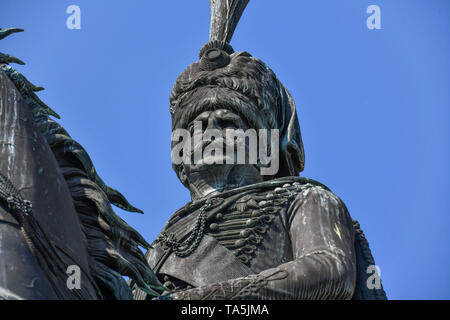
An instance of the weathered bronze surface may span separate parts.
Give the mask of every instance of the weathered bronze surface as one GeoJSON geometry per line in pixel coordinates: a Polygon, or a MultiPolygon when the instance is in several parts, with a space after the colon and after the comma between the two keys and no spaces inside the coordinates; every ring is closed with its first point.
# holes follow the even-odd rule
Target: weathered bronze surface
{"type": "MultiPolygon", "coordinates": [[[[260,169],[265,165],[260,158],[257,164],[243,164],[172,163],[179,180],[190,190],[192,200],[172,216],[153,244],[152,250],[142,237],[114,213],[111,203],[128,211],[139,212],[119,192],[107,186],[98,175],[86,151],[52,117],[60,117],[34,94],[44,88],[34,85],[8,64],[24,62],[10,55],[0,54],[0,299],[184,299],[386,299],[383,288],[369,288],[367,268],[375,264],[367,242],[357,222],[352,220],[344,202],[320,182],[298,176],[306,164],[299,123],[293,98],[267,65],[247,52],[235,52],[229,42],[249,0],[210,0],[211,10],[210,40],[200,50],[198,61],[190,65],[177,79],[170,96],[170,110],[172,117],[172,130],[191,129],[194,123],[201,123],[203,128],[224,132],[229,129],[277,130],[279,134],[279,147],[270,153],[279,157],[279,170],[273,175],[262,175],[260,169]],[[79,266],[82,271],[81,289],[68,289],[66,269],[72,265],[79,266]],[[149,249],[144,257],[138,246],[149,249]],[[128,285],[123,278],[124,274],[132,279],[128,285]]],[[[23,29],[0,29],[0,40],[23,29]]],[[[204,150],[211,142],[196,144],[191,152],[204,150]]]]}
{"type": "MultiPolygon", "coordinates": [[[[370,250],[358,223],[352,220],[344,203],[324,185],[309,179],[297,177],[304,167],[304,152],[295,104],[290,94],[267,65],[247,52],[234,52],[229,42],[248,1],[210,0],[211,16],[210,41],[200,50],[199,61],[190,65],[177,79],[170,97],[170,109],[172,116],[172,130],[192,128],[194,121],[202,122],[202,128],[217,130],[222,133],[227,129],[275,129],[280,131],[279,150],[273,150],[280,158],[280,168],[274,176],[261,176],[256,165],[236,164],[174,163],[173,167],[182,183],[190,190],[192,201],[173,215],[146,255],[151,268],[168,289],[164,294],[165,299],[386,299],[383,288],[368,289],[366,268],[374,263],[370,250]]],[[[133,293],[136,299],[152,298],[136,287],[133,293]]],[[[205,143],[196,145],[204,151],[205,143]]]]}

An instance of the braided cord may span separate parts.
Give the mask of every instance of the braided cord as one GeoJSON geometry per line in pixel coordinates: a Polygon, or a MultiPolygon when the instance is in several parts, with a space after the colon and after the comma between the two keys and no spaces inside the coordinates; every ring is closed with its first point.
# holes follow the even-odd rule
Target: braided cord
{"type": "Polygon", "coordinates": [[[157,240],[161,242],[165,245],[173,249],[177,257],[186,257],[192,254],[196,250],[200,243],[203,238],[205,232],[206,216],[206,211],[212,206],[213,199],[208,199],[205,203],[199,210],[199,215],[193,228],[188,238],[184,241],[180,243],[176,238],[175,234],[172,233],[168,235],[164,233],[159,236],[157,240]]]}

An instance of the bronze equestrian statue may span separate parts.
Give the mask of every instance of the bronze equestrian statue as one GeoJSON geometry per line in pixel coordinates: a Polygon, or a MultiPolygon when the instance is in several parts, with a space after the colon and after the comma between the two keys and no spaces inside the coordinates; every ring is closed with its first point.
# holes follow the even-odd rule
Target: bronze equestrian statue
{"type": "MultiPolygon", "coordinates": [[[[0,299],[326,299],[387,299],[382,286],[369,286],[370,274],[366,270],[375,264],[367,242],[357,222],[352,220],[344,203],[324,185],[316,181],[298,176],[304,167],[305,160],[301,134],[294,101],[287,90],[267,65],[247,52],[235,52],[229,42],[249,0],[210,0],[211,12],[210,41],[200,50],[199,61],[192,64],[178,77],[170,97],[170,110],[172,117],[172,131],[186,130],[190,133],[199,124],[202,131],[253,130],[278,133],[275,147],[270,144],[269,151],[272,161],[279,160],[277,172],[262,175],[263,169],[271,165],[259,156],[256,163],[237,162],[235,153],[232,158],[234,162],[221,162],[223,155],[211,154],[212,161],[191,161],[197,152],[201,153],[213,145],[237,148],[240,142],[248,154],[251,150],[250,139],[238,141],[213,140],[189,143],[190,148],[180,150],[184,161],[173,161],[173,167],[181,182],[190,190],[192,200],[172,216],[151,247],[141,236],[114,213],[111,203],[128,211],[139,212],[119,192],[107,186],[98,175],[86,151],[52,117],[59,117],[34,94],[43,88],[35,86],[8,64],[23,62],[12,56],[0,53],[0,299]],[[70,289],[67,285],[67,268],[74,265],[79,266],[82,276],[81,289],[70,289]],[[138,246],[148,249],[144,257],[138,246]],[[130,277],[128,285],[122,275],[130,277]]],[[[0,30],[0,40],[21,29],[0,30]]],[[[258,137],[258,150],[265,143],[258,137]]],[[[174,151],[178,141],[173,139],[172,146],[174,151]]]]}

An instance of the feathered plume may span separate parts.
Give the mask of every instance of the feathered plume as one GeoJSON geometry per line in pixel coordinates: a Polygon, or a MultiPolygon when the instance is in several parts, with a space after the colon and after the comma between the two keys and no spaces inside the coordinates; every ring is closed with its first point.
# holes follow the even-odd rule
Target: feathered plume
{"type": "Polygon", "coordinates": [[[211,17],[210,28],[210,41],[222,41],[230,43],[232,37],[235,29],[239,21],[242,14],[250,0],[210,0],[211,17]]]}
{"type": "Polygon", "coordinates": [[[209,42],[204,45],[199,54],[200,60],[205,52],[213,48],[222,50],[231,55],[234,51],[229,43],[232,37],[241,16],[249,1],[250,0],[210,0],[211,17],[210,24],[210,33],[209,42]]]}

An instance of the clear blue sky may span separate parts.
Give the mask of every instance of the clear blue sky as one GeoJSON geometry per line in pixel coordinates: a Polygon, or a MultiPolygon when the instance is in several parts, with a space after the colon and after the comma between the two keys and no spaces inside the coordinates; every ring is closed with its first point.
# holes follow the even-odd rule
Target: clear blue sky
{"type": "MultiPolygon", "coordinates": [[[[236,51],[247,51],[266,62],[290,91],[296,101],[306,152],[306,169],[302,175],[322,181],[344,200],[354,218],[359,220],[369,240],[389,299],[450,299],[450,215],[449,128],[450,112],[450,0],[353,0],[341,1],[319,0],[272,1],[252,0],[244,14],[231,43],[236,51]],[[382,30],[368,30],[366,8],[374,4],[380,6],[382,30]]],[[[21,27],[27,31],[0,41],[0,51],[17,56],[28,64],[16,68],[36,84],[48,89],[38,95],[62,116],[61,123],[89,152],[99,173],[108,184],[122,191],[132,203],[146,212],[144,216],[116,211],[150,242],[155,238],[171,214],[189,200],[189,194],[177,179],[170,164],[170,119],[168,97],[177,75],[197,59],[198,50],[209,39],[209,1],[152,1],[60,0],[56,1],[2,0],[0,6],[0,27],[21,27]],[[68,30],[66,8],[72,4],[80,5],[82,14],[81,30],[68,30]]]]}

